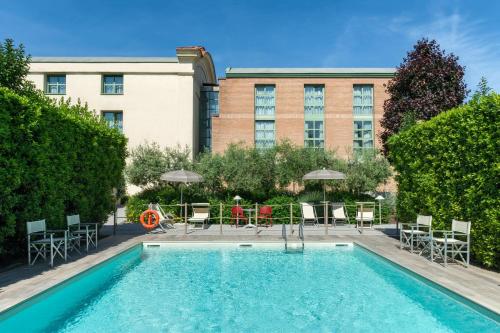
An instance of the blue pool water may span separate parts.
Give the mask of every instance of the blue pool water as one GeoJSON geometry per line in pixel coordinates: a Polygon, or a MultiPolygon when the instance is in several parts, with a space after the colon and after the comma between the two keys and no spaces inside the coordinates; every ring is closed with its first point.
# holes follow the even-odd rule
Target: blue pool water
{"type": "Polygon", "coordinates": [[[268,332],[500,332],[498,317],[487,316],[459,300],[419,279],[361,248],[306,248],[305,253],[287,254],[276,248],[240,248],[235,245],[223,245],[207,248],[180,247],[170,248],[147,248],[137,247],[94,269],[0,316],[0,332],[268,332]]]}

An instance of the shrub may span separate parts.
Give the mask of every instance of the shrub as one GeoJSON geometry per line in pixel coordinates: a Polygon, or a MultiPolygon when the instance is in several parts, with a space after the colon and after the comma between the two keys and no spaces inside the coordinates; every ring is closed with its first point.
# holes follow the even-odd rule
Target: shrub
{"type": "Polygon", "coordinates": [[[8,251],[12,253],[25,250],[26,221],[45,219],[49,227],[59,229],[65,227],[65,214],[80,214],[83,222],[103,222],[113,208],[112,188],[121,186],[126,153],[126,138],[116,130],[110,128],[85,108],[79,105],[71,106],[67,103],[56,103],[42,96],[21,97],[7,88],[0,88],[0,169],[0,253],[8,251]]]}
{"type": "Polygon", "coordinates": [[[450,228],[451,219],[472,220],[472,244],[471,251],[475,259],[487,267],[500,268],[500,198],[498,194],[500,169],[499,145],[500,141],[500,95],[493,93],[486,96],[476,96],[468,104],[443,113],[428,121],[414,126],[389,139],[390,159],[398,174],[395,178],[399,184],[398,190],[397,211],[398,217],[404,222],[414,221],[417,213],[433,214],[436,229],[450,228]]]}
{"type": "Polygon", "coordinates": [[[160,185],[160,176],[165,172],[184,168],[189,170],[193,167],[190,161],[190,152],[188,148],[179,146],[175,148],[168,147],[163,149],[156,143],[146,143],[131,150],[131,163],[127,166],[126,171],[127,180],[132,184],[143,188],[160,185]]]}

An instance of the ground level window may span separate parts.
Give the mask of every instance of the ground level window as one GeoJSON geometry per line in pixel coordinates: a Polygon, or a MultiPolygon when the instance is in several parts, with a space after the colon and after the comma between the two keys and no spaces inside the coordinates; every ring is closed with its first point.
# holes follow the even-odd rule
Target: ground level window
{"type": "Polygon", "coordinates": [[[255,144],[256,148],[270,148],[274,146],[275,142],[275,125],[274,121],[264,120],[265,121],[257,120],[255,123],[255,144]]]}
{"type": "Polygon", "coordinates": [[[371,120],[354,120],[354,133],[353,146],[354,150],[371,149],[373,148],[373,124],[371,120]]]}
{"type": "Polygon", "coordinates": [[[305,125],[304,146],[307,148],[324,148],[324,132],[323,121],[305,121],[305,125]]]}
{"type": "Polygon", "coordinates": [[[102,111],[102,116],[107,123],[110,128],[115,128],[122,132],[123,130],[123,112],[119,111],[102,111]]]}

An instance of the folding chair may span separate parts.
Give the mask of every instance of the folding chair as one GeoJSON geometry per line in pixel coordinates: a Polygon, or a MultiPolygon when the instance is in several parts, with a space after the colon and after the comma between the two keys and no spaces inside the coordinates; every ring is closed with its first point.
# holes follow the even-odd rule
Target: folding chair
{"type": "Polygon", "coordinates": [[[331,204],[332,212],[332,222],[333,226],[336,226],[337,221],[340,221],[349,223],[349,218],[344,202],[339,202],[341,203],[333,203],[331,204]]]}
{"type": "MultiPolygon", "coordinates": [[[[165,212],[158,203],[152,204],[154,203],[150,203],[148,207],[149,209],[156,210],[159,216],[160,222],[159,220],[158,226],[161,230],[163,232],[167,232],[167,229],[175,229],[174,222],[175,222],[175,218],[173,214],[169,212],[165,212]]],[[[158,231],[160,230],[156,229],[154,229],[158,231]]]]}
{"type": "Polygon", "coordinates": [[[67,257],[68,231],[66,230],[47,230],[46,225],[46,220],[42,220],[27,222],[28,261],[28,265],[33,265],[40,256],[46,261],[47,251],[47,247],[49,247],[50,253],[50,266],[53,267],[54,263],[54,258],[58,255],[66,261],[67,257]],[[56,237],[57,234],[63,234],[63,237],[56,237]],[[35,255],[32,261],[32,254],[35,255]]]}
{"type": "Polygon", "coordinates": [[[414,247],[419,248],[421,247],[420,255],[429,247],[430,241],[430,236],[432,220],[432,216],[425,216],[419,214],[415,224],[407,224],[403,223],[400,232],[400,249],[407,248],[413,253],[414,247]]]}
{"type": "Polygon", "coordinates": [[[80,215],[72,215],[67,217],[67,222],[68,228],[73,236],[80,236],[79,243],[83,238],[86,243],[86,251],[89,252],[89,245],[93,245],[97,249],[98,241],[98,223],[80,223],[80,215]]]}
{"type": "Polygon", "coordinates": [[[302,202],[300,203],[302,219],[301,220],[303,224],[307,223],[308,221],[313,223],[313,226],[317,226],[318,222],[318,220],[314,206],[308,203],[302,202]]]}
{"type": "Polygon", "coordinates": [[[448,261],[448,255],[452,261],[457,261],[457,257],[467,268],[469,266],[470,256],[470,235],[471,221],[459,221],[453,219],[451,231],[441,230],[431,230],[431,261],[433,261],[437,258],[441,258],[444,262],[444,266],[446,266],[448,261]],[[436,233],[444,235],[442,237],[434,237],[436,233]]]}

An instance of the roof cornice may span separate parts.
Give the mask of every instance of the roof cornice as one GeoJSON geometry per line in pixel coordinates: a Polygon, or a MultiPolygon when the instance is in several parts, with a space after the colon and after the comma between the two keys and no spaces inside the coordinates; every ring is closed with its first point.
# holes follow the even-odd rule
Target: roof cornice
{"type": "Polygon", "coordinates": [[[229,78],[393,78],[395,74],[395,68],[228,68],[226,71],[226,77],[229,78]]]}

